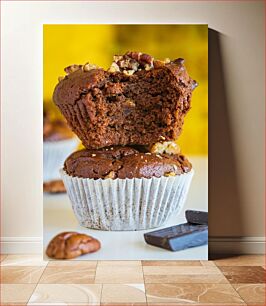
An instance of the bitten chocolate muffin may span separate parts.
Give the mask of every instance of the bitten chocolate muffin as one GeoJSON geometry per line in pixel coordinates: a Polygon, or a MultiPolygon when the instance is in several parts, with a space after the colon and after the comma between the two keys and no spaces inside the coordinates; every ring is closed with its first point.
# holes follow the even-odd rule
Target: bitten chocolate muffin
{"type": "Polygon", "coordinates": [[[130,147],[111,147],[106,149],[94,150],[88,150],[86,149],[75,152],[68,157],[64,165],[64,169],[68,175],[75,177],[97,179],[105,179],[109,178],[113,179],[138,178],[147,178],[167,176],[174,176],[183,174],[189,172],[191,169],[191,164],[182,154],[175,155],[147,153],[141,153],[130,147]]]}
{"type": "Polygon", "coordinates": [[[68,124],[81,140],[84,146],[89,149],[96,149],[116,145],[147,145],[163,140],[176,140],[181,133],[184,117],[190,109],[192,91],[198,84],[190,78],[185,68],[183,59],[161,61],[155,60],[152,56],[138,52],[129,52],[122,56],[115,56],[114,61],[108,71],[90,64],[69,66],[65,70],[67,75],[61,79],[54,92],[53,99],[67,120],[68,124]]]}

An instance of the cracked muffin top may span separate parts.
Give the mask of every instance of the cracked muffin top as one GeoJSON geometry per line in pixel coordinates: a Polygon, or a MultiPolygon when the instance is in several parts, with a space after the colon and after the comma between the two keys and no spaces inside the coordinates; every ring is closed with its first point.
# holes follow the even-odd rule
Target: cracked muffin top
{"type": "Polygon", "coordinates": [[[181,154],[172,155],[168,154],[160,154],[145,152],[140,152],[134,148],[130,147],[111,147],[97,150],[91,150],[85,149],[72,153],[66,160],[64,164],[64,169],[68,175],[75,177],[98,179],[114,179],[118,178],[122,179],[129,178],[146,178],[181,175],[190,171],[192,167],[190,162],[181,154]]]}

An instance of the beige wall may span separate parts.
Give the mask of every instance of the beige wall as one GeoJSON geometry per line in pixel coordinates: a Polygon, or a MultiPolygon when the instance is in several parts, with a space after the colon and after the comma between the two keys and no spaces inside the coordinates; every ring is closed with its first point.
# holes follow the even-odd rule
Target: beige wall
{"type": "Polygon", "coordinates": [[[55,3],[41,2],[37,3],[7,2],[2,3],[1,35],[2,39],[2,116],[1,120],[2,142],[1,150],[2,176],[2,206],[1,235],[4,241],[38,241],[42,235],[42,67],[42,23],[206,23],[218,33],[210,32],[210,181],[210,236],[264,236],[264,95],[265,71],[264,53],[264,1],[226,1],[208,2],[193,1],[177,2],[120,3],[60,2],[55,3]]]}

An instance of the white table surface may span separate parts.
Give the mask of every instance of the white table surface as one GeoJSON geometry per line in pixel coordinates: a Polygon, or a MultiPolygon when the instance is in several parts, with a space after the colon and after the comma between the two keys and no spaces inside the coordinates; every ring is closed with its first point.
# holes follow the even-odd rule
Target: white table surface
{"type": "MultiPolygon", "coordinates": [[[[120,231],[114,232],[88,229],[79,225],[72,210],[70,200],[66,194],[52,195],[44,194],[43,203],[44,201],[44,250],[52,238],[59,233],[65,231],[76,231],[88,234],[100,240],[102,247],[98,252],[80,256],[77,260],[208,260],[208,245],[196,247],[181,251],[173,252],[146,244],[143,235],[146,232],[154,231],[156,229],[139,231],[120,231]]],[[[185,217],[185,210],[190,209],[208,211],[208,165],[207,158],[201,157],[190,157],[195,172],[186,202],[182,210],[177,216],[173,215],[171,218],[162,228],[186,222],[185,217]]],[[[43,256],[47,259],[46,255],[43,256]]]]}

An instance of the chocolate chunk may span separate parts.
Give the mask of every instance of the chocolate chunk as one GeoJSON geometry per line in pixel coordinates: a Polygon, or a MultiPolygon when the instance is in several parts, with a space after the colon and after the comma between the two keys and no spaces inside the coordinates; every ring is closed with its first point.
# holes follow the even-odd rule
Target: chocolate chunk
{"type": "Polygon", "coordinates": [[[147,243],[156,246],[173,251],[177,251],[206,244],[208,243],[208,225],[196,225],[188,223],[182,224],[170,227],[144,234],[144,238],[147,243]]]}
{"type": "Polygon", "coordinates": [[[74,64],[75,65],[71,65],[65,68],[64,71],[68,74],[69,74],[81,69],[82,67],[82,65],[78,65],[74,64]]]}
{"type": "Polygon", "coordinates": [[[185,213],[186,218],[187,222],[191,223],[196,224],[208,225],[208,213],[203,211],[189,210],[188,209],[185,213]]]}

